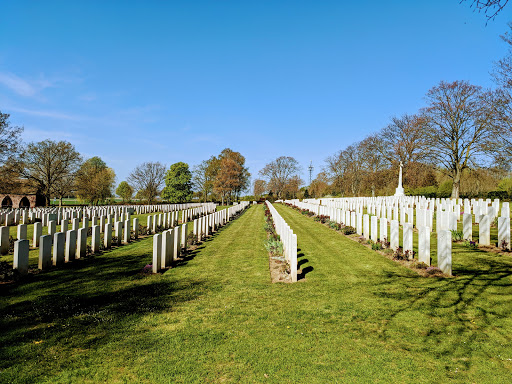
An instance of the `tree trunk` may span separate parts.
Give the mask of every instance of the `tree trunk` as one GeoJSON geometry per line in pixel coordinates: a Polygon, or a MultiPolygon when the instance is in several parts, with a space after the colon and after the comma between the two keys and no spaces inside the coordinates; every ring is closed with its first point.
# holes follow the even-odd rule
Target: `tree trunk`
{"type": "Polygon", "coordinates": [[[454,199],[458,199],[459,197],[460,185],[461,175],[461,171],[457,170],[455,171],[455,175],[453,179],[452,193],[451,198],[454,199]]]}

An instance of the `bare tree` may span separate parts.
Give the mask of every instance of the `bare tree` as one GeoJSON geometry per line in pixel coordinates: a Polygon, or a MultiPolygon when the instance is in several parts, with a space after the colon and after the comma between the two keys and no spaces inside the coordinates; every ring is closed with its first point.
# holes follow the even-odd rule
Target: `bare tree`
{"type": "Polygon", "coordinates": [[[378,139],[373,139],[372,143],[387,160],[390,164],[402,162],[406,167],[409,161],[420,162],[428,157],[428,147],[425,142],[424,127],[424,123],[423,118],[415,115],[404,114],[400,117],[393,117],[390,124],[381,130],[378,139]]]}
{"type": "Polygon", "coordinates": [[[267,188],[280,198],[281,198],[286,188],[287,184],[291,182],[301,172],[301,168],[297,160],[292,157],[281,156],[266,165],[259,173],[267,182],[267,188]]]}
{"type": "Polygon", "coordinates": [[[506,56],[494,63],[494,69],[492,75],[499,88],[494,91],[491,95],[491,100],[489,104],[493,113],[495,133],[501,139],[495,143],[494,159],[496,163],[509,170],[512,169],[510,165],[512,157],[512,23],[508,24],[510,30],[500,37],[509,47],[506,56]]]}
{"type": "Polygon", "coordinates": [[[433,150],[431,155],[434,162],[444,167],[448,174],[453,179],[452,198],[459,198],[459,193],[462,173],[466,168],[478,166],[486,160],[486,146],[492,137],[492,121],[489,109],[489,94],[482,91],[481,87],[475,86],[463,81],[456,81],[451,83],[442,82],[437,86],[433,87],[426,95],[428,105],[423,112],[429,128],[424,131],[433,150]]]}
{"type": "Polygon", "coordinates": [[[29,143],[27,147],[20,157],[19,172],[22,177],[29,180],[45,197],[47,206],[50,204],[51,195],[55,193],[55,187],[62,179],[73,178],[81,163],[81,157],[72,144],[68,142],[62,141],[57,142],[50,140],[46,140],[36,143],[29,143]]]}
{"type": "MultiPolygon", "coordinates": [[[[509,0],[472,0],[471,7],[472,7],[479,12],[483,11],[486,16],[488,20],[494,20],[496,16],[500,13],[507,4],[509,0]]],[[[461,3],[467,1],[465,0],[461,0],[461,3]]]]}
{"type": "Polygon", "coordinates": [[[376,187],[379,182],[378,177],[380,171],[386,168],[387,162],[382,152],[379,148],[381,141],[380,137],[376,134],[369,136],[359,143],[359,150],[361,153],[362,163],[362,167],[365,171],[366,175],[365,179],[371,190],[372,196],[375,196],[376,187]]]}
{"type": "Polygon", "coordinates": [[[326,159],[327,166],[326,171],[332,181],[333,186],[335,190],[343,195],[348,194],[355,196],[359,195],[363,180],[365,175],[363,166],[364,160],[359,143],[355,143],[340,151],[333,156],[326,159]]]}
{"type": "Polygon", "coordinates": [[[21,147],[21,134],[23,131],[23,127],[11,126],[9,120],[10,114],[4,114],[0,112],[0,164],[3,164],[8,158],[12,157],[17,154],[21,147]]]}
{"type": "Polygon", "coordinates": [[[166,171],[166,167],[159,162],[144,162],[136,167],[131,173],[128,178],[129,183],[138,191],[138,195],[152,203],[157,195],[160,193],[160,189],[163,187],[166,171]]]}

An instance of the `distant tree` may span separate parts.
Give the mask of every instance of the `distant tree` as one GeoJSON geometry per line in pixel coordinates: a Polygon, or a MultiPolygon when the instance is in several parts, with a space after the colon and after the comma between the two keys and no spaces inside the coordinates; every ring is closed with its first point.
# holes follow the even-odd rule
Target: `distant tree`
{"type": "Polygon", "coordinates": [[[327,166],[326,171],[332,182],[333,189],[342,195],[349,194],[353,196],[359,196],[363,182],[364,181],[365,173],[363,165],[364,161],[363,153],[361,152],[360,143],[355,143],[331,156],[326,159],[327,166]]]}
{"type": "Polygon", "coordinates": [[[286,184],[284,188],[282,197],[288,199],[295,199],[299,193],[301,185],[305,182],[301,179],[299,175],[294,175],[296,176],[291,177],[287,184],[286,184]]]}
{"type": "Polygon", "coordinates": [[[133,195],[134,190],[133,189],[126,181],[122,181],[118,186],[116,190],[116,194],[122,198],[123,202],[128,201],[130,201],[133,195]]]}
{"type": "Polygon", "coordinates": [[[459,198],[461,178],[463,171],[470,167],[476,168],[484,162],[487,146],[493,135],[493,123],[489,106],[489,95],[483,92],[481,88],[464,81],[456,81],[451,83],[442,82],[437,86],[433,87],[427,94],[428,106],[422,111],[427,125],[424,134],[432,148],[431,156],[434,163],[442,166],[453,180],[452,198],[459,198]]]}
{"type": "Polygon", "coordinates": [[[416,115],[411,115],[405,114],[400,117],[393,117],[390,124],[381,130],[379,134],[373,138],[369,139],[375,147],[390,164],[397,164],[401,161],[406,168],[409,161],[420,162],[428,158],[430,148],[425,141],[424,128],[425,125],[424,118],[416,115]]]}
{"type": "Polygon", "coordinates": [[[115,184],[115,174],[113,170],[107,167],[106,163],[100,157],[92,157],[83,163],[77,172],[75,177],[76,195],[82,200],[89,202],[94,205],[112,196],[112,192],[115,184]]]}
{"type": "Polygon", "coordinates": [[[202,161],[202,162],[194,167],[192,172],[193,176],[192,182],[195,190],[202,192],[203,201],[206,202],[210,194],[213,190],[217,174],[220,167],[220,161],[217,157],[213,156],[210,159],[202,161]]]}
{"type": "Polygon", "coordinates": [[[166,172],[165,166],[158,162],[144,162],[136,167],[131,173],[128,178],[128,182],[132,185],[137,192],[136,196],[147,201],[151,204],[159,194],[164,183],[164,179],[166,172]]]}
{"type": "Polygon", "coordinates": [[[495,81],[499,88],[489,95],[491,95],[491,99],[489,104],[493,112],[494,126],[494,133],[500,138],[494,144],[493,156],[496,164],[509,171],[512,170],[510,164],[512,161],[512,23],[508,23],[509,31],[504,34],[501,38],[508,46],[507,55],[494,64],[493,76],[495,81]]]}
{"type": "Polygon", "coordinates": [[[165,186],[161,194],[162,198],[172,203],[184,203],[190,201],[193,195],[192,186],[192,176],[188,164],[181,162],[173,164],[167,172],[165,179],[165,186]]]}
{"type": "Polygon", "coordinates": [[[21,134],[23,131],[23,127],[11,126],[9,119],[10,114],[4,114],[0,112],[0,192],[7,193],[12,193],[20,189],[22,185],[19,181],[19,170],[17,166],[17,157],[22,146],[21,134]]]}
{"type": "Polygon", "coordinates": [[[264,195],[267,190],[267,186],[265,180],[258,179],[254,181],[254,188],[253,192],[255,197],[258,197],[264,195]]]}
{"type": "Polygon", "coordinates": [[[9,120],[10,114],[5,114],[0,112],[0,166],[8,159],[18,154],[22,144],[21,135],[23,131],[23,127],[11,126],[9,120]]]}
{"type": "Polygon", "coordinates": [[[220,195],[223,205],[226,198],[237,198],[242,191],[246,190],[249,185],[250,174],[245,166],[245,157],[239,153],[227,148],[221,152],[218,158],[220,161],[219,166],[214,183],[214,191],[220,195]]]}
{"type": "Polygon", "coordinates": [[[214,186],[215,190],[221,197],[221,203],[224,204],[224,201],[233,194],[234,191],[239,188],[240,181],[239,176],[242,171],[242,167],[233,159],[229,157],[225,157],[221,159],[220,168],[216,178],[214,186]]]}
{"type": "Polygon", "coordinates": [[[367,137],[358,144],[358,149],[361,153],[362,167],[364,170],[364,182],[370,187],[372,196],[375,196],[376,189],[378,184],[382,183],[380,171],[384,170],[388,164],[389,164],[379,147],[381,140],[379,135],[375,134],[367,137]]]}
{"type": "Polygon", "coordinates": [[[53,195],[59,199],[59,206],[62,206],[64,197],[72,193],[75,189],[75,174],[70,174],[72,175],[67,175],[57,180],[54,185],[53,190],[53,195]]]}
{"type": "Polygon", "coordinates": [[[323,197],[328,190],[329,188],[329,181],[328,177],[325,172],[320,172],[314,180],[312,181],[308,191],[313,197],[318,198],[323,197]]]}
{"type": "Polygon", "coordinates": [[[272,191],[280,200],[282,197],[287,185],[301,172],[301,168],[297,160],[292,157],[281,156],[266,165],[259,173],[267,182],[267,189],[272,191]]]}
{"type": "Polygon", "coordinates": [[[81,157],[72,144],[68,142],[62,141],[57,142],[50,140],[46,140],[36,143],[29,143],[26,148],[20,156],[19,173],[22,177],[28,179],[44,196],[46,200],[46,204],[49,205],[51,196],[55,191],[56,184],[61,180],[65,178],[73,178],[81,163],[81,157]]]}

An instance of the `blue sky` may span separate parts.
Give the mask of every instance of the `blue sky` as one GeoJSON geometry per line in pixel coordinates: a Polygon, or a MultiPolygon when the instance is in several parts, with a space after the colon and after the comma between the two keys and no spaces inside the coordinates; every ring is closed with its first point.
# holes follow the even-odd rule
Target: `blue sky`
{"type": "Polygon", "coordinates": [[[264,165],[279,156],[293,156],[302,164],[306,181],[306,169],[312,159],[316,174],[323,167],[325,158],[387,125],[391,116],[417,112],[423,105],[426,92],[441,81],[466,80],[485,87],[493,87],[490,73],[493,62],[505,55],[507,48],[499,36],[507,31],[512,9],[512,4],[486,26],[486,18],[458,0],[372,1],[137,1],[5,1],[1,5],[0,26],[0,112],[11,114],[11,124],[25,126],[24,141],[39,141],[48,138],[71,141],[85,157],[100,156],[117,173],[117,182],[124,180],[136,165],[145,161],[159,161],[167,165],[180,161],[194,165],[227,147],[243,153],[254,179],[264,165]]]}

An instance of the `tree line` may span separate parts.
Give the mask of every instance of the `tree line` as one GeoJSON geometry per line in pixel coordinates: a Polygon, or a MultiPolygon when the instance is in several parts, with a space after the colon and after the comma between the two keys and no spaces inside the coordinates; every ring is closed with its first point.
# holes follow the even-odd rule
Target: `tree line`
{"type": "Polygon", "coordinates": [[[50,204],[52,198],[60,198],[60,204],[65,196],[74,196],[85,203],[96,204],[111,202],[114,192],[125,202],[135,199],[152,204],[158,199],[171,203],[184,203],[194,199],[209,200],[219,200],[223,203],[232,201],[239,198],[242,191],[246,190],[250,181],[250,174],[245,164],[245,156],[226,147],[220,154],[202,162],[191,171],[188,164],[181,162],[173,164],[168,168],[160,162],[145,162],[136,166],[125,181],[120,182],[116,189],[116,173],[99,157],[84,159],[71,143],[64,141],[54,141],[49,139],[24,145],[21,136],[24,128],[10,125],[9,115],[0,112],[0,193],[14,193],[18,194],[37,193],[45,197],[46,206],[50,204]]]}

